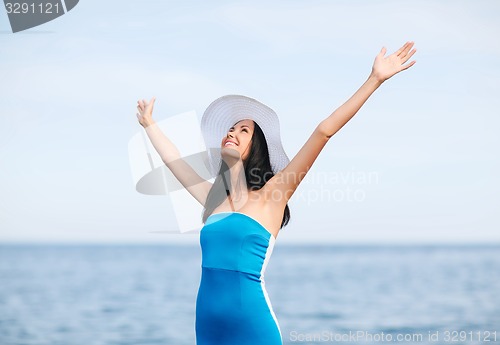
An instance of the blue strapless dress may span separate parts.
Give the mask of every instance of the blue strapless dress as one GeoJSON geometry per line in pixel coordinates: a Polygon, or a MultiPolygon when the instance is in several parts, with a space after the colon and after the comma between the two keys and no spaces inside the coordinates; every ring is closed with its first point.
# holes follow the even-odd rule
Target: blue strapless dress
{"type": "Polygon", "coordinates": [[[210,215],[200,233],[200,242],[202,253],[202,275],[196,303],[196,345],[282,345],[282,338],[280,329],[265,288],[264,273],[275,243],[275,237],[255,219],[242,213],[234,212],[223,212],[210,215]]]}

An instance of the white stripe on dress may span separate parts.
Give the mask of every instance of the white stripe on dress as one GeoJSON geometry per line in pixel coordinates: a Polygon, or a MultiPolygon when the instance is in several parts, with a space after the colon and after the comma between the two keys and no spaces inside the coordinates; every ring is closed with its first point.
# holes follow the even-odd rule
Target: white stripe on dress
{"type": "Polygon", "coordinates": [[[270,235],[268,248],[267,249],[265,257],[260,274],[261,286],[268,306],[279,331],[281,339],[283,341],[280,327],[277,319],[272,307],[271,302],[267,293],[265,286],[265,282],[264,275],[265,271],[270,259],[274,246],[276,240],[275,239],[273,235],[270,235]]]}

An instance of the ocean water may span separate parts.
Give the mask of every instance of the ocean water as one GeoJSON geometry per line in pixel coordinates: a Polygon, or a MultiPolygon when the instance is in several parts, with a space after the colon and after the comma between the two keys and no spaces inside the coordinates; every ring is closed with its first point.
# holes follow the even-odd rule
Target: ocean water
{"type": "MultiPolygon", "coordinates": [[[[489,344],[500,343],[500,246],[301,246],[285,245],[278,242],[266,272],[266,287],[279,323],[285,344],[489,344]]],[[[0,345],[15,345],[172,344],[176,345],[195,344],[195,302],[200,276],[201,253],[198,246],[139,245],[133,246],[89,245],[0,245],[0,345]]]]}

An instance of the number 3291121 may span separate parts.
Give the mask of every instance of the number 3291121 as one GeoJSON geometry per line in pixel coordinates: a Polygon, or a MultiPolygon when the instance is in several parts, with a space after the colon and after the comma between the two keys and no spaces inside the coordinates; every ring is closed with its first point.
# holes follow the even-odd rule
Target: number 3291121
{"type": "Polygon", "coordinates": [[[17,14],[23,14],[32,13],[47,14],[58,13],[63,12],[58,3],[51,3],[49,2],[36,4],[32,3],[31,4],[18,2],[14,2],[12,3],[5,3],[5,7],[8,14],[12,13],[17,14]]]}

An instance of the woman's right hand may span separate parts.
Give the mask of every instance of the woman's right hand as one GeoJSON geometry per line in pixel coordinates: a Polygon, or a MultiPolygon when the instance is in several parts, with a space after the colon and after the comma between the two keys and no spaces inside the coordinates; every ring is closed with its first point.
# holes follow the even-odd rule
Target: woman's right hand
{"type": "Polygon", "coordinates": [[[145,128],[149,126],[154,123],[153,119],[152,118],[152,114],[155,100],[154,96],[149,103],[147,101],[143,99],[138,101],[138,107],[137,105],[138,113],[137,112],[136,115],[140,124],[145,128]]]}

